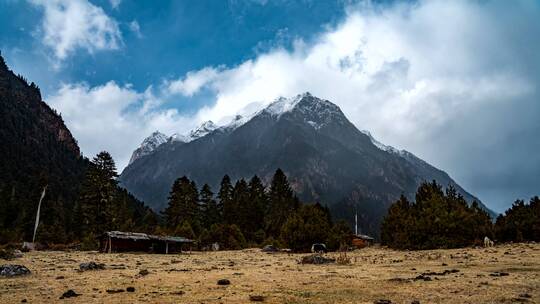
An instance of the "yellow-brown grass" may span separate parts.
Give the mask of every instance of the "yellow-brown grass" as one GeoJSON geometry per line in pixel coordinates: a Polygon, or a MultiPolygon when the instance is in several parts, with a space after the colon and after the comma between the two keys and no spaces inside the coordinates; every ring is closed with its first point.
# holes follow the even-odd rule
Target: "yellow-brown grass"
{"type": "MultiPolygon", "coordinates": [[[[297,263],[302,254],[266,254],[257,249],[217,252],[194,252],[190,254],[162,255],[138,254],[104,254],[92,252],[26,252],[25,257],[4,263],[23,264],[31,270],[32,274],[24,277],[0,279],[0,303],[20,303],[24,298],[30,303],[54,303],[58,302],[75,303],[248,303],[251,295],[262,295],[265,303],[371,303],[380,299],[387,299],[395,303],[410,303],[415,300],[421,303],[513,303],[517,301],[540,304],[540,244],[500,245],[492,248],[417,251],[411,252],[372,247],[346,253],[351,264],[301,265],[297,263]],[[106,270],[77,272],[79,263],[93,261],[106,264],[106,270]],[[432,281],[412,280],[424,272],[441,272],[454,269],[460,271],[443,275],[428,275],[432,281]],[[70,288],[82,296],[62,300],[58,297],[70,288]],[[107,293],[106,289],[125,289],[133,286],[136,292],[107,293]],[[217,281],[223,278],[230,279],[231,285],[217,286],[217,281]],[[138,276],[140,269],[148,269],[149,275],[138,276]],[[508,273],[508,276],[491,276],[496,272],[508,273]]],[[[328,253],[329,257],[338,258],[340,253],[328,253]]]]}

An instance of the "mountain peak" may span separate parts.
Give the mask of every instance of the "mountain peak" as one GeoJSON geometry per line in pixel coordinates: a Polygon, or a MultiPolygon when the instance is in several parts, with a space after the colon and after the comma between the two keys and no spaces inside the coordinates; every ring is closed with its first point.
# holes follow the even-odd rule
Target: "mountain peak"
{"type": "Polygon", "coordinates": [[[169,137],[168,141],[173,142],[188,142],[188,140],[186,136],[178,133],[174,133],[169,137]]]}
{"type": "Polygon", "coordinates": [[[151,135],[144,139],[139,148],[134,151],[130,160],[129,164],[133,163],[135,160],[152,153],[157,147],[164,143],[168,141],[169,137],[162,133],[156,130],[151,135]]]}
{"type": "Polygon", "coordinates": [[[208,134],[217,129],[218,127],[213,121],[209,120],[204,122],[198,127],[189,132],[188,140],[190,141],[203,137],[208,134]]]}
{"type": "Polygon", "coordinates": [[[285,113],[297,108],[310,108],[319,109],[320,105],[331,106],[335,108],[340,109],[336,105],[326,100],[324,100],[314,96],[309,92],[305,92],[289,98],[283,97],[279,97],[269,105],[262,111],[270,114],[274,116],[280,116],[285,113]]]}

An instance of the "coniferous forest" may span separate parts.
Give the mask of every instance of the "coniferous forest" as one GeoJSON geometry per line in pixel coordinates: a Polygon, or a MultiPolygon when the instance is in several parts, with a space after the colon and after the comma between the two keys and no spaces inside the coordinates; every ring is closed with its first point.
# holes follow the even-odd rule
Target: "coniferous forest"
{"type": "Polygon", "coordinates": [[[199,190],[196,184],[184,176],[175,181],[170,192],[168,207],[163,211],[164,225],[158,228],[158,233],[182,235],[197,240],[201,248],[207,248],[212,244],[218,242],[222,248],[233,249],[270,244],[290,248],[295,251],[308,251],[312,244],[319,242],[327,243],[330,249],[337,249],[348,241],[351,231],[348,225],[342,222],[333,222],[328,208],[318,204],[302,204],[294,194],[285,175],[282,170],[277,169],[268,188],[265,187],[259,177],[254,176],[248,181],[241,179],[234,182],[226,175],[222,179],[219,189],[215,195],[209,185],[205,184],[199,190]]]}
{"type": "Polygon", "coordinates": [[[449,187],[445,190],[434,180],[434,182],[421,184],[416,194],[415,201],[411,202],[403,196],[389,208],[381,226],[381,243],[390,247],[400,249],[417,249],[456,248],[477,245],[481,245],[485,236],[498,242],[540,241],[540,198],[533,197],[528,205],[521,200],[516,201],[512,207],[498,217],[494,224],[487,212],[479,207],[476,201],[469,205],[461,195],[457,194],[453,187],[449,187]]]}

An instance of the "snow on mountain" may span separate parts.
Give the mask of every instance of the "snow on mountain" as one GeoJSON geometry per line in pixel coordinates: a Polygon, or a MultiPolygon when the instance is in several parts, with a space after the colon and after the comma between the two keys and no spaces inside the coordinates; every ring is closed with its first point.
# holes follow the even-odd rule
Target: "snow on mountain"
{"type": "MultiPolygon", "coordinates": [[[[140,147],[134,151],[130,164],[136,159],[151,153],[160,145],[166,142],[179,142],[188,143],[192,141],[203,137],[218,129],[231,132],[248,122],[255,117],[262,114],[268,114],[279,119],[283,114],[293,112],[300,115],[304,121],[316,130],[320,129],[327,124],[333,121],[341,119],[344,115],[338,106],[326,100],[312,96],[308,91],[290,98],[280,97],[276,99],[267,106],[261,110],[256,111],[248,115],[237,115],[227,124],[220,126],[216,125],[213,121],[206,121],[185,135],[175,133],[169,137],[157,131],[143,141],[140,147]]],[[[399,150],[391,146],[384,145],[375,139],[368,130],[360,131],[368,136],[373,144],[381,150],[403,156],[408,152],[404,150],[399,150]]]]}
{"type": "Polygon", "coordinates": [[[187,137],[188,141],[187,142],[203,137],[217,129],[218,127],[215,123],[210,120],[205,122],[204,122],[198,127],[191,131],[187,137]]]}
{"type": "Polygon", "coordinates": [[[385,145],[378,141],[373,137],[369,131],[365,130],[361,130],[361,132],[368,136],[373,144],[378,148],[381,150],[392,153],[400,155],[400,156],[404,156],[408,152],[404,150],[400,150],[388,145],[385,145]]]}
{"type": "Polygon", "coordinates": [[[175,133],[169,137],[168,142],[188,142],[188,138],[184,135],[177,133],[175,133]]]}
{"type": "Polygon", "coordinates": [[[235,116],[228,124],[227,124],[221,127],[221,128],[229,130],[233,130],[241,126],[250,120],[253,116],[253,115],[248,116],[236,115],[235,116]]]}
{"type": "Polygon", "coordinates": [[[164,143],[168,141],[169,137],[159,131],[155,131],[148,137],[144,139],[139,148],[134,151],[129,162],[129,164],[142,157],[151,153],[159,146],[164,143]]]}
{"type": "Polygon", "coordinates": [[[271,114],[272,115],[278,116],[282,115],[282,114],[290,111],[295,107],[305,94],[300,94],[292,98],[290,98],[280,97],[273,102],[264,109],[263,112],[266,112],[271,114]]]}

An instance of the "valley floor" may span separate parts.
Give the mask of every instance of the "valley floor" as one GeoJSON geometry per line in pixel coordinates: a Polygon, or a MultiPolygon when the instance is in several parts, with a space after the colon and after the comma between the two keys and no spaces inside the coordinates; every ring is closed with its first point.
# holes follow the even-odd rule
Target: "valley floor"
{"type": "MultiPolygon", "coordinates": [[[[349,252],[351,265],[326,264],[322,265],[303,265],[297,263],[303,255],[282,253],[266,254],[257,249],[216,252],[198,252],[170,255],[128,254],[104,254],[92,252],[28,252],[21,258],[11,261],[0,260],[0,264],[23,264],[31,270],[32,274],[22,277],[0,279],[0,303],[21,303],[24,299],[29,303],[244,303],[250,302],[250,296],[259,295],[264,297],[264,303],[373,303],[380,300],[389,300],[393,303],[485,303],[540,303],[540,244],[503,245],[488,249],[468,249],[416,251],[397,251],[375,247],[349,252]],[[105,264],[105,270],[77,271],[80,263],[91,261],[105,264]],[[61,295],[70,288],[81,296],[60,300],[61,295]],[[229,279],[230,285],[217,285],[218,279],[229,279]],[[134,286],[135,292],[110,292],[114,290],[123,290],[134,286]],[[145,268],[150,273],[143,276],[138,273],[145,268]]],[[[339,253],[329,253],[329,257],[338,257],[339,253]]]]}

